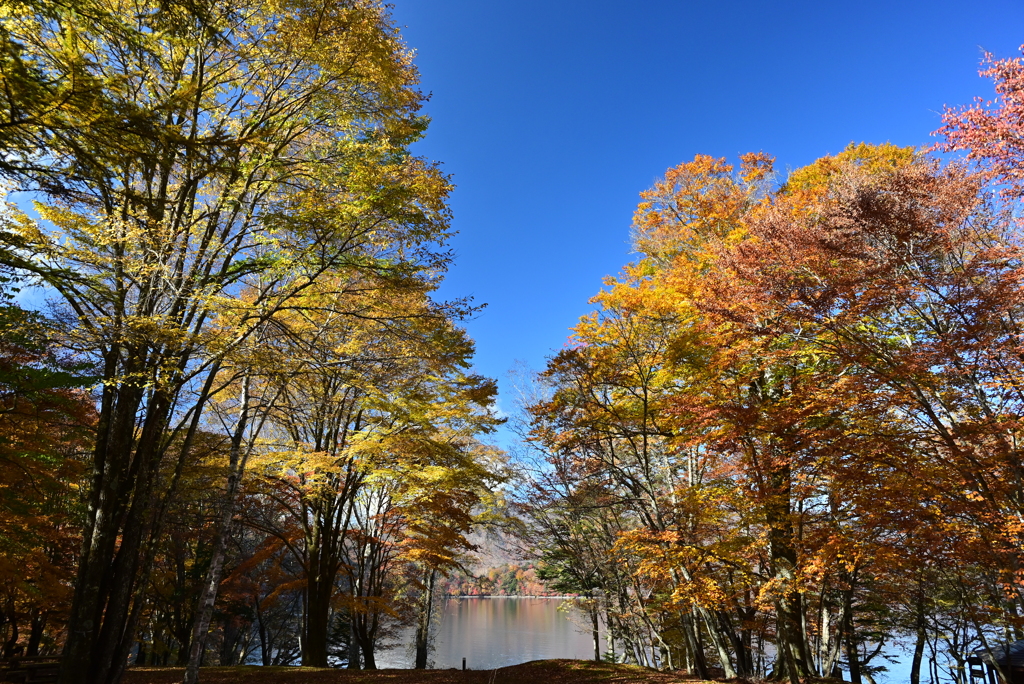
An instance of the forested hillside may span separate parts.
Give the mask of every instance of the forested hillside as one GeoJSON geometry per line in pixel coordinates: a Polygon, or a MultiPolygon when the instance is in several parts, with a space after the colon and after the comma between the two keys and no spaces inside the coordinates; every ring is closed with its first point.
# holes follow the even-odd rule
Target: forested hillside
{"type": "Polygon", "coordinates": [[[442,585],[444,594],[448,596],[554,596],[561,595],[539,576],[533,563],[527,564],[519,563],[461,573],[453,574],[445,579],[442,585]]]}

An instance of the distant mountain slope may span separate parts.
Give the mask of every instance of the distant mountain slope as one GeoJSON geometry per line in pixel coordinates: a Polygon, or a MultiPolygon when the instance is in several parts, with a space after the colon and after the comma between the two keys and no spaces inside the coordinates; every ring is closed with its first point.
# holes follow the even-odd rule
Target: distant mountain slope
{"type": "Polygon", "coordinates": [[[557,594],[547,589],[537,578],[535,562],[524,559],[515,539],[499,531],[490,531],[479,530],[470,535],[468,539],[478,547],[476,562],[467,565],[467,572],[453,575],[441,581],[441,592],[453,596],[548,596],[557,594]]]}
{"type": "Polygon", "coordinates": [[[536,569],[532,563],[520,562],[478,570],[472,574],[452,575],[441,583],[442,591],[449,596],[549,596],[561,594],[549,590],[536,576],[536,569]]]}

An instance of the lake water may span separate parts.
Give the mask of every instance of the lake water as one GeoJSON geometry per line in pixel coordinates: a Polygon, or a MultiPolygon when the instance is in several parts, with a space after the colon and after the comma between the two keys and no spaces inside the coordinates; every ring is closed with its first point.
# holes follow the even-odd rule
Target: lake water
{"type": "MultiPolygon", "coordinates": [[[[434,627],[434,647],[431,652],[431,668],[461,668],[462,658],[467,658],[467,668],[479,670],[498,668],[534,660],[558,658],[593,659],[593,647],[589,630],[583,623],[584,616],[577,611],[558,611],[562,599],[538,598],[451,598],[445,603],[441,619],[434,627]]],[[[402,645],[378,653],[377,662],[379,668],[411,668],[414,661],[412,646],[414,630],[409,628],[402,636],[402,645]]],[[[904,682],[909,680],[909,654],[902,648],[891,646],[885,650],[894,660],[888,664],[889,672],[876,677],[878,682],[904,682]]]]}
{"type": "MultiPolygon", "coordinates": [[[[577,612],[566,613],[558,610],[562,599],[540,598],[450,598],[446,602],[440,623],[435,629],[434,648],[431,653],[432,668],[461,668],[464,656],[469,669],[491,669],[541,659],[562,658],[593,659],[592,635],[582,625],[582,616],[577,612]]],[[[411,647],[400,646],[380,654],[378,666],[384,668],[409,668],[414,663],[411,647]]],[[[410,632],[407,643],[413,640],[410,632]]]]}

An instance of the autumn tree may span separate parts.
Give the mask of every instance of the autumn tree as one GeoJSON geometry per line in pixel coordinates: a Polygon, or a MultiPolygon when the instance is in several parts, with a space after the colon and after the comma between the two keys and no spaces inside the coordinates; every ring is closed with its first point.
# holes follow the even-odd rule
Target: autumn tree
{"type": "MultiPolygon", "coordinates": [[[[808,674],[830,675],[841,663],[858,682],[878,666],[871,661],[895,631],[913,625],[917,666],[929,629],[940,630],[936,604],[923,594],[926,582],[937,582],[958,608],[951,616],[965,636],[953,650],[961,663],[969,643],[984,644],[1001,629],[1017,629],[1016,475],[1017,363],[1013,350],[1020,297],[1016,224],[985,184],[988,179],[956,164],[945,166],[914,149],[860,144],[795,172],[773,188],[770,159],[750,154],[737,172],[722,160],[700,157],[674,169],[643,197],[634,222],[639,259],[594,300],[601,308],[576,326],[574,343],[548,363],[553,396],[533,404],[533,440],[549,453],[549,466],[603,497],[594,505],[621,512],[615,547],[633,581],[629,599],[642,607],[665,660],[673,659],[673,619],[686,639],[678,657],[703,673],[707,656],[745,673],[756,672],[755,642],[775,642],[774,676],[795,680],[808,674]],[[946,563],[973,577],[938,571],[946,563]]],[[[568,489],[553,508],[572,500],[568,489]]]]}
{"type": "MultiPolygon", "coordinates": [[[[165,135],[143,103],[131,108],[114,73],[103,74],[92,68],[95,55],[77,52],[75,46],[67,45],[65,53],[55,60],[35,51],[36,45],[19,31],[18,21],[0,26],[0,80],[3,84],[0,100],[0,146],[5,152],[0,164],[3,174],[20,178],[33,184],[43,182],[54,194],[62,193],[67,169],[53,166],[46,153],[59,140],[75,139],[113,151],[120,148],[128,156],[138,153],[138,139],[157,140],[165,135]]],[[[136,16],[102,0],[35,0],[8,4],[8,17],[29,18],[41,25],[57,27],[73,15],[77,27],[87,34],[105,34],[112,43],[130,46],[154,58],[159,58],[147,34],[152,27],[179,38],[190,26],[203,25],[217,31],[209,3],[177,0],[144,11],[149,20],[148,26],[135,21],[136,16]]]]}
{"type": "MultiPolygon", "coordinates": [[[[16,299],[20,283],[9,270],[0,270],[0,474],[0,547],[0,627],[4,632],[2,651],[4,658],[19,654],[33,656],[57,650],[69,595],[67,577],[73,573],[78,551],[82,507],[78,491],[84,475],[83,467],[96,416],[88,390],[88,368],[59,351],[48,333],[48,321],[41,314],[21,308],[16,299]]],[[[25,219],[12,204],[0,203],[0,225],[11,226],[25,219]]]]}
{"type": "Polygon", "coordinates": [[[988,177],[1001,185],[1005,196],[1021,199],[1024,182],[1024,146],[1020,135],[1024,106],[1022,87],[1024,83],[1024,57],[997,59],[990,53],[985,53],[980,74],[993,82],[996,96],[991,102],[978,97],[971,106],[948,108],[943,112],[943,125],[936,133],[944,138],[937,146],[941,151],[966,153],[967,159],[978,162],[988,177]]]}
{"type": "Polygon", "coordinates": [[[145,28],[130,42],[71,11],[35,14],[26,8],[7,17],[4,37],[30,58],[34,76],[57,82],[69,73],[102,89],[97,115],[131,122],[118,136],[78,125],[46,127],[43,168],[14,176],[23,187],[40,191],[42,224],[20,223],[4,232],[4,262],[50,287],[63,300],[62,345],[94,359],[102,384],[83,544],[61,681],[114,682],[120,678],[142,607],[138,601],[179,469],[161,464],[185,461],[194,444],[204,406],[215,388],[221,359],[324,272],[344,266],[387,278],[404,278],[422,267],[441,267],[447,257],[430,246],[447,232],[446,181],[433,167],[406,154],[406,145],[422,132],[416,74],[383,9],[374,2],[355,0],[339,4],[249,4],[217,7],[208,18],[155,5],[104,5],[108,16],[145,28]],[[234,311],[235,328],[219,329],[214,323],[225,311],[234,311]]]}
{"type": "Polygon", "coordinates": [[[226,480],[230,443],[225,435],[204,429],[197,436],[188,460],[181,467],[179,493],[170,503],[161,535],[155,549],[154,564],[146,590],[148,601],[139,625],[149,622],[150,632],[157,631],[167,648],[167,654],[175,664],[187,664],[193,639],[192,631],[197,612],[202,609],[194,597],[201,594],[204,581],[216,551],[222,481],[226,480]]]}
{"type": "MultiPolygon", "coordinates": [[[[886,280],[886,267],[898,271],[908,256],[881,257],[910,243],[920,250],[914,257],[929,265],[935,238],[910,238],[898,231],[956,230],[946,226],[993,223],[979,199],[977,180],[953,169],[943,172],[917,152],[886,146],[858,146],[793,173],[782,187],[738,216],[729,233],[701,234],[702,268],[694,272],[693,227],[702,224],[676,219],[685,212],[657,212],[655,225],[675,229],[653,244],[675,250],[667,266],[653,276],[655,290],[665,288],[698,311],[701,356],[692,353],[694,329],[677,338],[674,372],[713,378],[712,390],[684,381],[673,402],[680,416],[702,415],[705,448],[713,448],[734,463],[734,478],[745,487],[747,504],[767,529],[766,575],[758,592],[759,600],[775,608],[780,658],[776,672],[793,678],[811,670],[828,674],[839,635],[853,679],[860,680],[862,637],[857,635],[853,595],[866,625],[865,592],[877,583],[883,567],[908,569],[909,549],[920,551],[924,545],[907,543],[918,535],[901,520],[923,517],[922,504],[951,483],[950,476],[919,456],[932,452],[922,438],[916,412],[922,408],[897,402],[897,386],[918,379],[903,348],[913,336],[915,350],[925,350],[916,317],[921,293],[944,288],[934,264],[886,280]],[[880,497],[911,504],[877,516],[863,494],[873,491],[880,497]],[[816,587],[819,616],[838,609],[838,621],[824,620],[811,632],[811,586],[816,587]],[[887,359],[883,368],[864,358],[869,349],[887,359]],[[873,236],[853,243],[860,231],[873,236]],[[921,478],[937,489],[921,489],[921,478]]],[[[947,388],[954,375],[940,365],[923,363],[921,367],[944,368],[927,386],[947,388]]],[[[962,232],[948,243],[969,252],[975,237],[962,232]]]]}
{"type": "MultiPolygon", "coordinates": [[[[715,500],[725,507],[728,495],[721,485],[728,480],[711,446],[717,430],[706,419],[724,370],[709,363],[714,347],[702,339],[700,312],[693,303],[716,246],[737,238],[743,217],[760,198],[767,159],[751,155],[738,178],[725,163],[705,156],[673,169],[655,188],[645,194],[636,216],[636,244],[646,258],[631,266],[596,299],[600,311],[584,319],[575,330],[575,345],[553,358],[546,373],[555,391],[552,400],[534,404],[534,438],[557,461],[556,469],[575,470],[594,483],[605,482],[605,504],[620,501],[619,559],[628,560],[634,585],[629,592],[649,616],[648,630],[659,635],[664,661],[685,661],[706,676],[705,644],[709,644],[728,674],[734,670],[730,648],[736,649],[736,661],[745,673],[749,663],[740,634],[729,628],[732,594],[712,591],[721,601],[704,601],[698,586],[709,581],[707,561],[652,564],[648,553],[673,555],[678,560],[710,540],[699,516],[703,512],[715,519],[715,500]],[[684,395],[694,398],[689,405],[679,399],[684,395]],[[687,510],[687,503],[704,502],[687,510]]],[[[710,559],[707,548],[694,558],[710,559]]],[[[744,623],[745,607],[736,619],[744,623]]]]}
{"type": "Polygon", "coordinates": [[[71,360],[59,356],[48,341],[45,321],[35,313],[22,309],[0,293],[0,392],[0,563],[0,627],[4,632],[2,656],[24,655],[33,656],[58,649],[62,626],[67,617],[66,605],[70,595],[67,579],[73,573],[78,552],[82,508],[78,491],[84,476],[83,467],[96,415],[89,395],[82,386],[89,382],[71,360]]]}
{"type": "Polygon", "coordinates": [[[496,424],[489,407],[494,394],[494,383],[466,372],[472,346],[452,320],[459,310],[430,301],[431,280],[408,280],[398,285],[353,274],[347,283],[313,287],[303,297],[303,308],[276,316],[267,343],[294,366],[260,382],[277,383],[279,399],[269,415],[268,431],[258,459],[263,491],[279,503],[280,511],[256,524],[286,545],[305,572],[303,664],[326,667],[333,607],[343,603],[367,667],[372,667],[377,622],[391,600],[384,590],[397,577],[396,564],[414,562],[442,571],[457,567],[474,510],[496,475],[475,440],[496,424]],[[338,290],[349,290],[341,301],[338,290]]]}

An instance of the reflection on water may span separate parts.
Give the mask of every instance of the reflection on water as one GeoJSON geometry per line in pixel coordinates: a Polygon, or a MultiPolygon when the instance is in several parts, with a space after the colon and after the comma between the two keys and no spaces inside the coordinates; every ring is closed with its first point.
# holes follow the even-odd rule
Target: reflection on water
{"type": "MultiPolygon", "coordinates": [[[[526,598],[499,598],[448,599],[440,624],[435,626],[435,647],[431,653],[432,668],[461,668],[462,657],[467,658],[467,668],[479,670],[492,669],[540,659],[559,658],[592,659],[593,646],[589,629],[583,626],[585,617],[577,611],[559,612],[560,599],[526,598]]],[[[413,646],[414,628],[403,631],[401,645],[380,652],[377,661],[380,668],[411,668],[414,661],[413,646]]],[[[909,681],[909,653],[898,644],[886,648],[888,673],[876,676],[876,681],[896,683],[909,681]]]]}
{"type": "MultiPolygon", "coordinates": [[[[460,668],[464,656],[470,669],[491,669],[540,659],[559,658],[593,658],[593,645],[589,631],[571,622],[570,617],[581,623],[579,614],[568,615],[557,610],[561,599],[527,598],[454,598],[448,600],[440,624],[436,629],[435,647],[430,657],[435,668],[460,668]]],[[[399,646],[380,657],[380,667],[410,667],[413,659],[407,647],[399,646]]],[[[410,632],[407,643],[413,638],[410,632]]]]}

